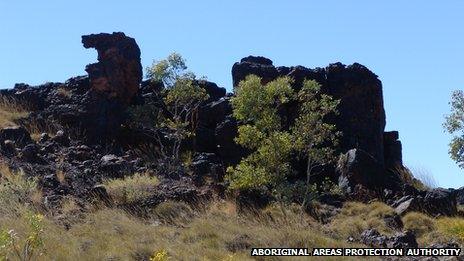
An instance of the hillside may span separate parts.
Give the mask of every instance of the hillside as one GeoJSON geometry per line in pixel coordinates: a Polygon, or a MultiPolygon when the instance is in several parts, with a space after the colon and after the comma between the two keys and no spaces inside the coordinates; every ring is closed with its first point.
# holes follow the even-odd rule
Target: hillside
{"type": "MultiPolygon", "coordinates": [[[[83,47],[97,49],[99,62],[86,66],[87,75],[71,78],[63,83],[48,83],[38,86],[19,84],[10,89],[0,90],[0,155],[1,163],[0,204],[2,233],[0,239],[2,258],[28,260],[165,260],[248,260],[251,247],[432,247],[461,247],[464,242],[464,222],[461,206],[464,202],[464,189],[431,188],[416,179],[403,163],[399,131],[385,131],[386,119],[381,82],[375,74],[361,64],[346,65],[335,63],[323,68],[310,69],[300,66],[275,66],[268,58],[252,56],[243,58],[232,66],[233,94],[205,79],[168,78],[169,59],[152,67],[153,77],[144,80],[140,57],[141,51],[135,40],[121,33],[82,36],[83,47]],[[269,110],[254,107],[258,115],[244,120],[237,111],[240,93],[253,78],[262,95],[284,80],[289,99],[273,100],[269,110]],[[321,125],[337,136],[333,144],[324,139],[309,149],[295,150],[305,131],[318,130],[321,125]],[[251,136],[252,141],[239,142],[245,126],[260,127],[257,119],[269,111],[274,112],[266,122],[276,119],[274,132],[251,136]],[[269,142],[260,147],[253,143],[275,136],[290,137],[288,157],[283,160],[284,150],[258,156],[264,149],[281,146],[276,142],[269,142]],[[325,98],[336,105],[311,126],[294,127],[302,120],[329,106],[318,102],[325,98]],[[265,180],[255,186],[257,179],[268,177],[272,156],[277,160],[275,170],[286,164],[286,172],[276,181],[265,180]],[[235,188],[233,176],[249,164],[254,166],[246,187],[235,188]],[[314,150],[322,148],[336,156],[312,167],[314,150]],[[310,83],[318,87],[311,99],[300,98],[310,83]],[[255,173],[259,166],[265,171],[261,176],[255,173]],[[283,192],[274,193],[281,185],[285,187],[283,192]],[[162,68],[162,78],[155,78],[162,68]]],[[[255,99],[258,104],[269,97],[265,95],[255,99]]]]}

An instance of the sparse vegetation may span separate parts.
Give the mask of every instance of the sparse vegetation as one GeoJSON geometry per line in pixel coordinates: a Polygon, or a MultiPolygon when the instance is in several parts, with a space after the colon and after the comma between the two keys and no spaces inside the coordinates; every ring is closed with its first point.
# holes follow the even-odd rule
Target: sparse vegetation
{"type": "Polygon", "coordinates": [[[450,104],[451,108],[451,113],[445,116],[445,122],[443,126],[447,132],[453,136],[453,137],[449,145],[449,153],[452,159],[462,168],[464,168],[464,91],[458,90],[452,93],[450,104]]]}
{"type": "MultiPolygon", "coordinates": [[[[363,247],[358,243],[350,243],[345,239],[349,237],[358,238],[363,229],[374,228],[386,234],[394,232],[384,224],[383,217],[392,214],[393,210],[385,204],[377,202],[367,204],[348,202],[329,224],[323,225],[310,216],[304,213],[300,205],[289,205],[282,210],[279,205],[272,205],[263,210],[237,213],[235,204],[225,201],[217,201],[204,206],[195,207],[179,202],[169,201],[156,206],[151,216],[142,219],[132,215],[122,209],[100,208],[88,208],[78,220],[66,228],[54,217],[45,210],[39,212],[29,200],[19,200],[33,198],[38,185],[24,176],[3,167],[2,172],[0,209],[11,211],[14,205],[15,211],[0,217],[2,256],[20,260],[105,260],[109,259],[126,260],[252,260],[249,255],[250,248],[262,246],[317,247],[363,247]]],[[[447,218],[433,219],[420,214],[411,213],[403,218],[406,227],[421,232],[421,244],[428,244],[450,238],[463,241],[464,222],[463,218],[447,218]],[[416,220],[424,220],[418,225],[416,220]]],[[[151,187],[156,183],[154,179],[144,174],[138,174],[125,179],[107,183],[114,185],[109,188],[111,195],[126,195],[124,191],[151,187]]],[[[71,200],[62,205],[61,213],[68,213],[69,218],[77,207],[71,200]]]]}
{"type": "Polygon", "coordinates": [[[159,95],[157,104],[147,104],[133,107],[130,111],[135,124],[153,127],[155,130],[155,137],[158,147],[156,151],[157,157],[164,161],[165,172],[170,173],[179,171],[179,167],[183,167],[181,156],[181,147],[183,142],[187,139],[193,137],[195,125],[194,118],[198,108],[202,102],[206,101],[209,97],[205,90],[196,84],[196,77],[192,72],[188,71],[184,60],[178,53],[173,53],[163,60],[159,61],[155,61],[151,67],[147,68],[147,78],[154,82],[163,82],[164,88],[159,95]]]}
{"type": "Polygon", "coordinates": [[[138,173],[126,177],[122,179],[109,179],[104,182],[105,188],[107,189],[108,193],[115,203],[123,205],[137,202],[142,201],[152,195],[156,187],[159,183],[159,179],[149,173],[138,173]]]}
{"type": "Polygon", "coordinates": [[[0,96],[0,128],[17,126],[16,121],[22,118],[26,118],[29,113],[26,109],[21,106],[16,102],[12,100],[2,96],[0,96]]]}

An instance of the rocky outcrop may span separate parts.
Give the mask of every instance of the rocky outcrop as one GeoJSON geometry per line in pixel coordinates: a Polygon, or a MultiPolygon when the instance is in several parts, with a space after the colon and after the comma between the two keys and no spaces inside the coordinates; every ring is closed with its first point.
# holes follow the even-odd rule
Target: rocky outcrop
{"type": "MultiPolygon", "coordinates": [[[[347,66],[340,63],[332,64],[325,68],[308,69],[302,66],[288,67],[275,67],[272,61],[266,58],[249,56],[234,64],[232,71],[234,89],[248,75],[253,74],[262,78],[262,83],[265,84],[279,77],[288,76],[294,80],[292,87],[296,90],[300,89],[305,79],[315,80],[321,84],[323,92],[341,100],[338,109],[339,114],[330,119],[343,134],[340,140],[339,152],[348,154],[344,157],[345,161],[339,170],[345,170],[338,173],[348,186],[352,189],[355,184],[361,184],[368,187],[398,189],[400,181],[396,172],[389,170],[402,166],[401,144],[398,138],[398,132],[384,132],[385,124],[385,113],[383,103],[382,85],[378,77],[364,66],[357,63],[347,66]]],[[[291,114],[293,108],[288,108],[287,113],[291,114]]],[[[291,119],[293,115],[284,115],[291,119]]]]}
{"type": "Polygon", "coordinates": [[[373,229],[365,230],[361,235],[361,239],[362,243],[372,247],[381,248],[417,248],[418,246],[415,235],[412,231],[406,231],[402,233],[398,233],[390,237],[380,234],[377,230],[373,229]]]}
{"type": "Polygon", "coordinates": [[[143,75],[140,57],[141,53],[135,39],[128,37],[123,33],[118,32],[113,34],[101,33],[82,36],[82,42],[85,48],[95,48],[98,53],[98,63],[91,64],[87,65],[86,70],[89,74],[91,89],[97,93],[105,95],[108,99],[116,99],[126,105],[130,104],[138,91],[143,75]]]}
{"type": "Polygon", "coordinates": [[[395,201],[392,205],[398,215],[404,215],[409,212],[415,211],[425,213],[435,217],[438,216],[453,216],[457,215],[457,209],[456,196],[454,192],[450,190],[438,188],[439,189],[433,189],[429,191],[419,191],[416,193],[407,193],[411,195],[406,195],[395,201]]]}

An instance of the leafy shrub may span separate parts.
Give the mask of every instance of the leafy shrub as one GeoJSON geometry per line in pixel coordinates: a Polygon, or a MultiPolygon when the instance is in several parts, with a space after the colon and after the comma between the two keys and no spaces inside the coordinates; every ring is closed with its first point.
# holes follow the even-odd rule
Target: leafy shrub
{"type": "Polygon", "coordinates": [[[258,76],[250,75],[238,85],[235,97],[231,100],[234,116],[244,124],[238,127],[238,136],[234,141],[253,152],[236,166],[228,168],[226,178],[230,184],[230,189],[236,190],[245,189],[259,189],[268,188],[279,199],[283,199],[292,185],[298,186],[297,191],[302,189],[304,206],[306,199],[311,196],[310,178],[314,174],[315,169],[333,160],[334,145],[336,144],[339,133],[335,131],[335,126],[324,122],[325,116],[335,113],[338,102],[320,92],[321,87],[317,82],[310,80],[305,81],[301,90],[297,94],[291,86],[293,80],[287,77],[282,77],[264,85],[258,76]],[[306,183],[287,183],[287,178],[296,171],[291,167],[290,159],[293,155],[297,155],[302,159],[307,160],[306,183]],[[298,116],[293,125],[287,128],[284,123],[287,119],[280,118],[279,109],[290,103],[295,103],[299,104],[298,116]]]}
{"type": "Polygon", "coordinates": [[[44,245],[42,236],[43,232],[43,216],[39,214],[28,213],[27,218],[29,227],[29,231],[24,237],[20,237],[14,230],[2,230],[0,233],[0,258],[3,260],[9,260],[9,257],[14,257],[18,259],[23,261],[34,260],[43,253],[39,252],[41,251],[44,245]]]}

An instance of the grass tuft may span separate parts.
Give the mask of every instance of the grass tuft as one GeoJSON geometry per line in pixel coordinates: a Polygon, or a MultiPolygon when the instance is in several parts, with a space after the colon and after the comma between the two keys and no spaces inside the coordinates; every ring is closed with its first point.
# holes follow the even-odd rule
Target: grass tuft
{"type": "Polygon", "coordinates": [[[153,195],[159,182],[158,178],[148,173],[137,173],[131,176],[128,176],[122,179],[111,179],[104,181],[104,185],[106,188],[108,193],[116,204],[119,205],[131,204],[142,201],[153,195]]]}

